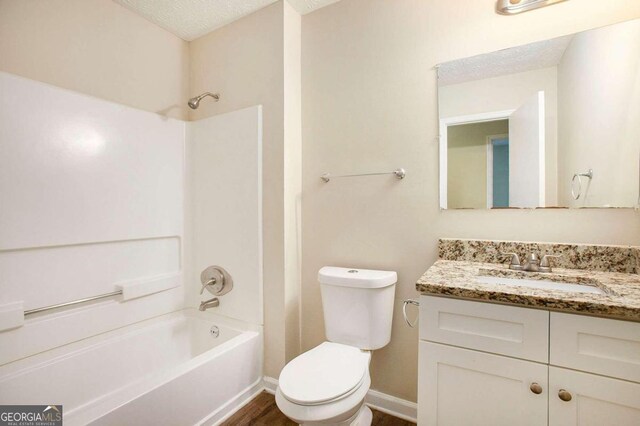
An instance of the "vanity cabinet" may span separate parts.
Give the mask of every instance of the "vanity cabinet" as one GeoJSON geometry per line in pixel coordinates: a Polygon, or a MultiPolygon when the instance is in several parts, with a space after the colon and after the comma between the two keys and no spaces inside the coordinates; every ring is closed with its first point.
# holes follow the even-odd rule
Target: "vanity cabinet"
{"type": "Polygon", "coordinates": [[[419,425],[554,425],[640,425],[640,323],[636,323],[479,302],[423,295],[420,301],[420,320],[418,418],[419,425]]]}

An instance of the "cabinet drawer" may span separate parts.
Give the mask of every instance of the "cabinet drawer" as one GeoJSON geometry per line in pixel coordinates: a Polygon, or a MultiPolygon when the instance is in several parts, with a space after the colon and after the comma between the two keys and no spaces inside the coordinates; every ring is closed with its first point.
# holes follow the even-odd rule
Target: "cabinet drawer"
{"type": "Polygon", "coordinates": [[[420,300],[420,339],[478,350],[546,363],[548,362],[549,312],[545,311],[486,303],[429,296],[422,296],[420,300]]]}
{"type": "Polygon", "coordinates": [[[550,364],[590,372],[637,382],[640,382],[640,323],[631,322],[558,313],[553,312],[551,316],[550,351],[550,364]]]}

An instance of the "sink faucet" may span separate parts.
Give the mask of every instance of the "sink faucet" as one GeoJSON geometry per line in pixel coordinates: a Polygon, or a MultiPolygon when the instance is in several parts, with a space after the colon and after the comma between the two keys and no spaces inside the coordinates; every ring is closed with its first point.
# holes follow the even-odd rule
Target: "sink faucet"
{"type": "Polygon", "coordinates": [[[202,301],[199,306],[199,310],[201,311],[205,311],[206,309],[219,306],[219,299],[216,297],[212,297],[214,298],[204,301],[202,301]]]}
{"type": "Polygon", "coordinates": [[[532,253],[527,254],[523,265],[522,266],[524,271],[537,272],[539,271],[540,267],[540,260],[537,254],[532,252],[532,253]]]}
{"type": "Polygon", "coordinates": [[[552,270],[549,259],[561,257],[556,255],[544,255],[540,261],[538,255],[533,252],[526,255],[525,261],[521,263],[518,254],[514,253],[503,253],[504,256],[511,256],[511,260],[509,265],[509,269],[521,271],[550,273],[552,270]]]}

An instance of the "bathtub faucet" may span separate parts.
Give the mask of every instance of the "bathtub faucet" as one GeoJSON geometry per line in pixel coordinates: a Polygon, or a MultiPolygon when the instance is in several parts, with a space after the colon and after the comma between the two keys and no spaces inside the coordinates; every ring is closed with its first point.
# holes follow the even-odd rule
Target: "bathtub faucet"
{"type": "Polygon", "coordinates": [[[201,302],[199,308],[200,311],[205,311],[206,309],[219,306],[219,299],[216,297],[212,297],[214,298],[204,301],[201,302]]]}

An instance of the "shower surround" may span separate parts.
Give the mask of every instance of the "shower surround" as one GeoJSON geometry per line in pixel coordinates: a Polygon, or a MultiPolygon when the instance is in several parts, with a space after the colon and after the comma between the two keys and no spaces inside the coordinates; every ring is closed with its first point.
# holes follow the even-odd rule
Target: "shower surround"
{"type": "Polygon", "coordinates": [[[128,407],[145,407],[154,397],[176,397],[187,386],[207,388],[219,397],[200,402],[193,422],[212,422],[218,420],[262,385],[262,263],[261,106],[257,106],[193,122],[186,122],[120,105],[5,73],[0,75],[0,188],[3,201],[0,219],[0,404],[41,404],[44,396],[65,405],[65,421],[80,424],[90,420],[102,424],[117,424],[128,407]],[[234,291],[220,298],[220,308],[204,313],[192,312],[200,299],[199,270],[214,263],[223,266],[234,276],[234,291]],[[115,292],[135,285],[137,293],[118,295],[23,317],[24,311],[115,292]],[[213,326],[224,339],[212,340],[213,326]],[[229,375],[228,371],[246,371],[245,375],[229,375]],[[64,383],[64,388],[47,384],[64,383]]]}

